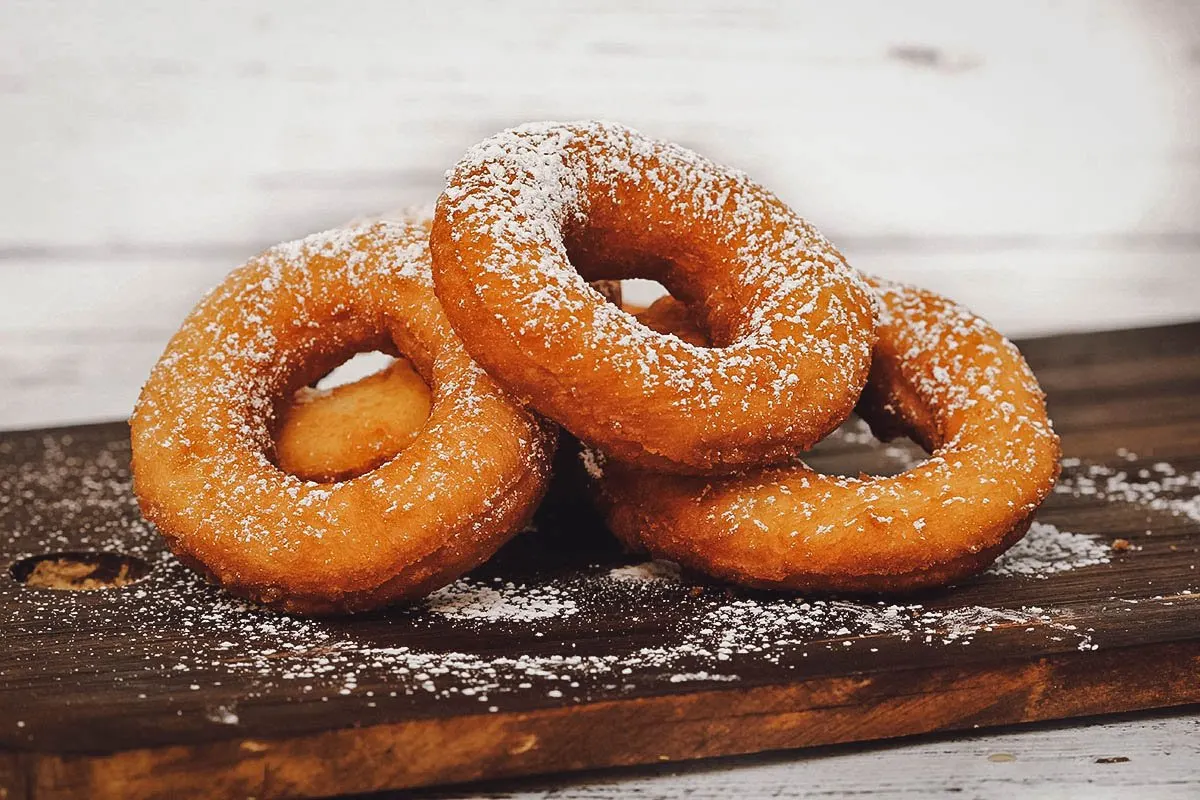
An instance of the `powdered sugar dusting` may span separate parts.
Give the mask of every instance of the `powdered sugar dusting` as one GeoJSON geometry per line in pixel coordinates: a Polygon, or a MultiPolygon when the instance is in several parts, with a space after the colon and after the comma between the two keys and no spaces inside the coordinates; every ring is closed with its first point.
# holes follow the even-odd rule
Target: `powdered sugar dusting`
{"type": "Polygon", "coordinates": [[[205,715],[211,721],[223,725],[239,725],[240,719],[234,710],[227,706],[222,705],[211,708],[205,715]]]}
{"type": "Polygon", "coordinates": [[[577,602],[553,586],[535,586],[519,585],[497,578],[494,585],[481,584],[469,579],[461,579],[429,596],[424,604],[432,613],[453,620],[478,620],[490,622],[527,623],[543,619],[568,617],[578,612],[577,602]]]}
{"type": "Polygon", "coordinates": [[[626,582],[655,582],[659,581],[674,582],[679,582],[681,575],[681,570],[678,564],[664,560],[655,560],[637,564],[628,565],[611,569],[608,574],[609,578],[615,581],[626,582]]]}
{"type": "MultiPolygon", "coordinates": [[[[670,441],[658,442],[633,416],[652,407],[656,418],[687,420],[716,460],[738,461],[735,429],[777,458],[798,444],[812,444],[840,421],[865,377],[873,339],[873,300],[862,279],[812,226],[743,173],[720,166],[685,148],[648,138],[624,126],[604,122],[531,123],[502,132],[472,147],[451,171],[437,213],[454,245],[435,242],[439,275],[462,272],[470,296],[446,309],[470,343],[471,321],[495,325],[520,345],[519,356],[550,375],[537,390],[519,387],[534,403],[565,411],[615,395],[640,398],[638,412],[615,406],[593,431],[584,415],[552,414],[583,438],[621,437],[627,427],[641,435],[623,440],[628,447],[664,453],[670,441]],[[593,216],[608,226],[636,223],[639,239],[666,251],[642,253],[643,261],[668,263],[682,236],[704,236],[720,255],[711,263],[662,268],[673,274],[642,276],[693,284],[707,314],[725,337],[718,348],[697,347],[669,334],[653,332],[614,305],[601,302],[567,258],[575,238],[586,241],[593,216]],[[588,358],[612,363],[602,378],[595,377],[588,358]],[[486,315],[454,314],[476,303],[487,309],[486,315]]],[[[491,348],[475,347],[472,354],[503,381],[505,371],[490,363],[491,348]]],[[[704,247],[687,250],[700,259],[704,247]]]]}
{"type": "MultiPolygon", "coordinates": [[[[1013,550],[986,581],[1006,581],[1012,605],[949,604],[953,594],[928,603],[896,603],[746,594],[694,583],[668,563],[579,564],[517,579],[502,576],[520,571],[523,555],[499,555],[494,567],[500,575],[476,574],[457,582],[422,603],[374,617],[345,620],[310,620],[275,614],[231,598],[203,582],[165,551],[155,531],[138,516],[129,483],[127,444],[115,434],[106,442],[93,431],[82,443],[74,434],[34,434],[0,441],[0,524],[18,544],[6,557],[91,547],[142,556],[154,566],[148,577],[120,591],[70,593],[33,592],[11,582],[0,584],[5,635],[58,637],[77,663],[100,663],[115,634],[122,638],[128,689],[119,674],[110,686],[134,700],[148,670],[186,697],[200,688],[229,687],[230,700],[196,709],[212,725],[234,726],[255,715],[257,698],[298,695],[310,701],[354,701],[362,708],[427,696],[484,710],[504,710],[518,697],[579,701],[616,697],[678,683],[723,684],[778,668],[778,678],[802,673],[808,660],[819,653],[857,669],[885,668],[912,648],[961,648],[997,635],[1021,637],[1030,649],[1067,646],[1089,651],[1097,647],[1096,634],[1071,611],[1022,602],[1022,590],[1031,567],[1057,573],[1104,564],[1104,547],[1047,524],[1034,526],[1026,550],[1013,550]]],[[[54,669],[56,660],[38,654],[21,662],[22,676],[54,669]]]]}
{"type": "Polygon", "coordinates": [[[1063,465],[1072,469],[1056,487],[1056,493],[1080,497],[1093,497],[1111,502],[1133,503],[1155,511],[1161,511],[1200,523],[1200,471],[1179,470],[1171,464],[1159,461],[1138,466],[1131,465],[1138,456],[1126,450],[1117,454],[1129,464],[1125,468],[1095,463],[1084,464],[1078,459],[1064,459],[1063,465]]]}
{"type": "Polygon", "coordinates": [[[1052,524],[1034,521],[1025,537],[1003,554],[987,572],[991,574],[1005,576],[1016,575],[1044,579],[1055,573],[1111,562],[1112,549],[1108,544],[1093,536],[1062,531],[1052,524]]]}

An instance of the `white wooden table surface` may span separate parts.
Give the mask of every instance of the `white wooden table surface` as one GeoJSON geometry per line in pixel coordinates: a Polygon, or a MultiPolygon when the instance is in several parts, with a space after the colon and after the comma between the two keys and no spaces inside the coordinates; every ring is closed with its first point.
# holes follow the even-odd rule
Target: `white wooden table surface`
{"type": "MultiPolygon", "coordinates": [[[[1200,4],[1181,0],[975,2],[632,2],[446,2],[425,7],[393,2],[61,2],[6,0],[0,4],[0,429],[123,417],[168,336],[203,291],[261,247],[370,212],[434,200],[444,171],[470,143],[507,125],[530,119],[600,117],[623,121],[748,170],[813,220],[863,269],[942,290],[974,307],[1011,335],[1116,327],[1200,318],[1200,4]]],[[[1200,796],[1200,726],[1192,713],[985,736],[821,751],[518,785],[521,795],[747,796],[872,794],[908,796],[1200,796]]]]}
{"type": "Polygon", "coordinates": [[[1118,722],[1040,726],[1021,731],[942,739],[928,738],[715,760],[686,765],[673,764],[572,776],[556,776],[426,791],[414,795],[425,800],[455,800],[472,797],[521,800],[561,797],[613,800],[626,797],[713,800],[724,798],[920,798],[971,800],[978,798],[1077,798],[1084,800],[1171,798],[1193,800],[1200,795],[1200,718],[1174,713],[1118,722]]]}

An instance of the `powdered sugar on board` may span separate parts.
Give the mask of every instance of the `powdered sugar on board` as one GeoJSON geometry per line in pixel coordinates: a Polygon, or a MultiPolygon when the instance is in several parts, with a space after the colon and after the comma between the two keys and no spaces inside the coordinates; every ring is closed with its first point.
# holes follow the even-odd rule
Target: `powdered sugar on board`
{"type": "Polygon", "coordinates": [[[429,611],[444,618],[463,621],[514,622],[526,623],[541,619],[568,617],[578,612],[577,602],[554,586],[532,586],[505,581],[497,577],[492,586],[467,579],[461,579],[435,592],[426,599],[425,606],[429,611]]]}
{"type": "Polygon", "coordinates": [[[1053,525],[1035,521],[1024,538],[1003,554],[987,572],[991,574],[1005,576],[1015,575],[1044,579],[1055,573],[1111,562],[1112,547],[1097,537],[1063,531],[1053,525]]]}
{"type": "Polygon", "coordinates": [[[608,577],[612,580],[623,582],[654,582],[658,581],[677,582],[681,580],[681,568],[673,562],[664,560],[655,560],[642,563],[622,566],[609,570],[608,577]]]}
{"type": "Polygon", "coordinates": [[[1078,459],[1063,459],[1063,467],[1069,469],[1055,487],[1055,493],[1080,497],[1093,497],[1110,502],[1130,503],[1200,522],[1200,470],[1180,470],[1171,464],[1159,461],[1148,464],[1134,464],[1138,459],[1137,454],[1122,449],[1117,456],[1126,463],[1125,467],[1082,462],[1078,459]]]}
{"type": "MultiPolygon", "coordinates": [[[[1004,638],[1034,652],[1101,648],[1100,636],[1070,603],[1053,606],[1034,601],[1062,575],[1115,568],[1118,558],[1144,558],[1147,551],[1122,555],[1112,552],[1106,536],[1071,532],[1060,521],[1067,509],[1047,508],[1056,521],[1035,524],[1027,538],[974,584],[934,597],[888,602],[768,595],[706,585],[667,562],[633,562],[602,541],[581,537],[567,548],[555,542],[579,532],[549,520],[511,545],[489,565],[410,607],[348,620],[307,620],[269,613],[223,595],[163,551],[155,531],[138,516],[129,485],[127,444],[117,434],[32,434],[0,439],[0,529],[6,531],[5,559],[80,549],[112,550],[142,557],[154,567],[147,578],[123,590],[72,593],[28,590],[9,580],[0,585],[0,628],[9,651],[0,663],[0,700],[30,690],[15,679],[50,681],[61,658],[114,670],[108,686],[135,710],[146,694],[147,676],[185,709],[189,697],[220,686],[229,698],[196,706],[197,717],[214,726],[242,726],[264,698],[302,698],[320,702],[354,702],[361,709],[419,703],[423,697],[487,712],[529,702],[586,701],[655,692],[670,686],[737,685],[804,674],[819,662],[822,669],[891,669],[939,649],[974,648],[1004,638]],[[11,650],[14,642],[51,641],[51,647],[11,650]],[[119,664],[113,662],[114,631],[122,643],[119,664]],[[555,545],[560,555],[548,560],[544,552],[555,545]]],[[[1109,467],[1069,466],[1062,502],[1078,502],[1071,494],[1100,482],[1106,502],[1132,502],[1186,521],[1188,497],[1200,489],[1200,474],[1164,465],[1142,479],[1136,463],[1122,480],[1098,480],[1109,467]],[[1170,476],[1168,498],[1148,487],[1170,476]]],[[[1109,616],[1154,598],[1114,598],[1109,616]]],[[[851,426],[830,446],[854,446],[861,430],[851,426]]],[[[1163,603],[1182,602],[1196,587],[1182,582],[1163,603]]],[[[891,456],[899,464],[910,457],[905,445],[891,456]]]]}

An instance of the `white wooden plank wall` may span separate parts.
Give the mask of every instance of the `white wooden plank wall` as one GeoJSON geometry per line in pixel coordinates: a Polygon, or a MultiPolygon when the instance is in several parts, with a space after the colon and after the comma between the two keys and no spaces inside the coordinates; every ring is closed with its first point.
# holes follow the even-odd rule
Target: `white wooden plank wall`
{"type": "MultiPolygon", "coordinates": [[[[602,117],[624,121],[750,171],[808,215],[864,269],[937,288],[965,301],[1014,335],[1200,318],[1200,3],[1163,1],[879,2],[490,2],[61,2],[5,0],[0,5],[0,428],[122,417],[166,339],[203,290],[261,247],[384,208],[433,201],[445,170],[469,144],[509,124],[532,119],[602,117]]],[[[1197,718],[1186,713],[1145,720],[802,756],[780,757],[635,773],[635,777],[527,784],[521,796],[747,796],[870,794],[874,796],[1198,796],[1197,718]],[[1105,756],[1128,756],[1131,761],[1098,766],[1105,756]]]]}
{"type": "Polygon", "coordinates": [[[445,170],[470,143],[511,123],[540,118],[606,117],[627,122],[749,170],[808,215],[864,269],[929,285],[961,298],[1014,335],[1200,317],[1200,4],[1185,2],[732,2],[364,2],[7,2],[0,14],[0,428],[123,416],[161,346],[202,291],[262,246],[387,207],[433,200],[445,170]]]}

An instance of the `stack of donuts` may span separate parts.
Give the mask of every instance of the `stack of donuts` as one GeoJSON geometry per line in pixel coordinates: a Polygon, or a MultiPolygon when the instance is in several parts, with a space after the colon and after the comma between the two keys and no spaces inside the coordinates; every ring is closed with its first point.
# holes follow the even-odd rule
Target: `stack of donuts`
{"type": "Polygon", "coordinates": [[[536,123],[504,131],[472,147],[450,171],[434,212],[358,223],[273,247],[230,274],[187,318],[148,378],[131,421],[135,487],[141,507],[179,558],[231,592],[292,613],[345,613],[422,596],[476,567],[527,525],[547,489],[557,448],[571,448],[595,508],[622,544],[724,582],[765,589],[861,593],[902,592],[954,583],[982,569],[1023,535],[1058,475],[1059,449],[1039,385],[1018,349],[985,322],[943,296],[858,273],[807,221],[746,175],[614,123],[536,123]],[[898,476],[849,478],[816,473],[803,463],[803,454],[856,411],[881,439],[910,436],[931,455],[898,476]],[[377,375],[326,392],[309,388],[349,355],[377,349],[401,358],[377,375]],[[618,282],[630,278],[654,279],[670,292],[646,309],[622,308],[618,282]]]}

